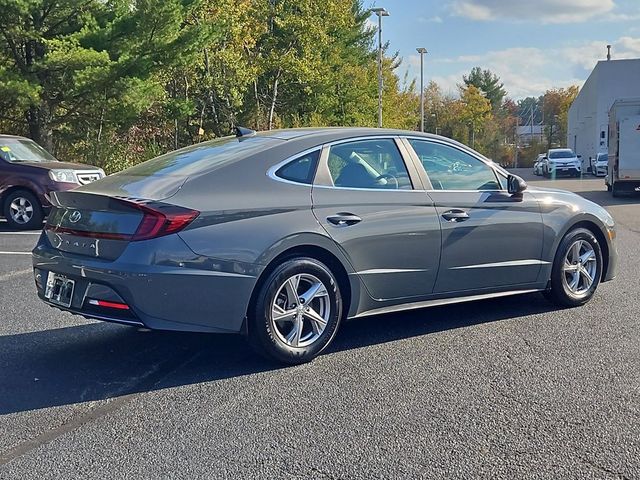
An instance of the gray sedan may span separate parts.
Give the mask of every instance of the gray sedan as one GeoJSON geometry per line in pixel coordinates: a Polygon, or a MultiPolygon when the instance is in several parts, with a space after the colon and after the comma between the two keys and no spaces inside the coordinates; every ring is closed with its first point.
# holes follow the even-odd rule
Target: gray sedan
{"type": "Polygon", "coordinates": [[[588,303],[600,282],[613,279],[616,269],[614,220],[603,208],[574,194],[558,190],[527,187],[526,183],[462,144],[437,136],[392,130],[332,128],[283,130],[260,133],[240,128],[237,135],[195,145],[162,156],[73,191],[53,194],[54,207],[32,256],[39,298],[56,307],[92,318],[154,329],[245,334],[253,346],[269,357],[288,364],[311,361],[331,343],[343,319],[539,291],[559,306],[570,307],[588,303]]]}

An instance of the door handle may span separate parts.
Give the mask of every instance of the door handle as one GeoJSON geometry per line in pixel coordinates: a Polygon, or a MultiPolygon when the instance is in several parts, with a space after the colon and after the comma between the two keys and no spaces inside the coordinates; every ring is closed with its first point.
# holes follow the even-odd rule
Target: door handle
{"type": "Polygon", "coordinates": [[[457,209],[453,209],[443,213],[442,216],[446,221],[454,223],[466,221],[470,218],[467,212],[462,210],[457,209]]]}
{"type": "Polygon", "coordinates": [[[327,217],[327,221],[337,226],[348,226],[356,224],[363,220],[358,216],[350,213],[337,213],[337,214],[327,217]]]}

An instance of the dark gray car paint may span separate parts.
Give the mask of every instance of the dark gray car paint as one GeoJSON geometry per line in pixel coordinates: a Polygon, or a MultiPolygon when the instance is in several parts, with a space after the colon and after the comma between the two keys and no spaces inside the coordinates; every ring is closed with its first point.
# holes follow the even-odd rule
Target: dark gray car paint
{"type": "MultiPolygon", "coordinates": [[[[170,193],[171,204],[199,210],[202,214],[180,234],[128,244],[118,259],[109,261],[57,250],[44,235],[34,250],[34,267],[44,271],[51,270],[90,282],[109,285],[130,305],[143,323],[151,328],[199,331],[240,332],[251,296],[260,278],[275,258],[294,248],[313,246],[337,258],[349,276],[351,295],[348,317],[407,303],[406,297],[428,301],[454,295],[443,290],[457,287],[454,279],[445,277],[437,292],[431,292],[438,279],[435,267],[461,266],[498,259],[514,260],[534,256],[551,263],[562,234],[580,219],[589,219],[605,235],[614,222],[602,208],[574,194],[529,189],[520,200],[504,192],[478,194],[479,198],[453,198],[449,192],[430,192],[428,180],[418,174],[415,163],[410,169],[416,192],[354,192],[351,205],[343,191],[313,188],[313,201],[317,202],[314,217],[311,186],[281,181],[266,174],[270,168],[303,151],[337,141],[364,136],[407,135],[447,142],[460,148],[467,148],[447,139],[414,133],[371,129],[313,129],[262,133],[277,140],[268,148],[211,171],[198,171],[169,185],[160,180],[160,198],[170,193]],[[443,229],[446,257],[440,266],[438,208],[454,204],[476,208],[481,201],[477,222],[458,231],[443,229]],[[345,227],[332,239],[323,220],[328,212],[348,207],[357,208],[364,220],[356,228],[345,227]],[[409,269],[416,266],[428,273],[372,282],[356,271],[376,269],[409,269]],[[375,212],[386,211],[385,218],[400,225],[397,232],[375,218],[375,212]],[[501,217],[502,230],[485,224],[487,220],[501,217]],[[387,249],[382,234],[391,234],[387,249]],[[422,220],[412,230],[411,219],[422,220]],[[419,240],[410,238],[413,232],[419,240]]],[[[90,194],[126,196],[153,195],[153,180],[130,177],[125,172],[115,181],[100,181],[78,190],[90,194]]],[[[528,270],[509,269],[509,280],[525,273],[525,281],[515,285],[499,281],[486,284],[474,283],[474,293],[489,293],[517,289],[544,289],[549,278],[550,267],[541,267],[536,279],[528,270]]],[[[607,280],[615,274],[615,248],[610,245],[607,280]]],[[[411,152],[404,152],[408,165],[415,161],[411,152]]],[[[80,300],[75,300],[70,310],[81,311],[80,300]]],[[[206,151],[206,143],[198,145],[201,153],[206,151]]]]}

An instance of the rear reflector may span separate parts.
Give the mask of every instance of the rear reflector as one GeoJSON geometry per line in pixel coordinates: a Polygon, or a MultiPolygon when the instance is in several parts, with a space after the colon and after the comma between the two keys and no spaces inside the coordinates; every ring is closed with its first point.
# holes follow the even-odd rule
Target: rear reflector
{"type": "Polygon", "coordinates": [[[129,306],[125,304],[122,303],[105,301],[103,300],[89,299],[88,302],[89,304],[102,307],[117,309],[124,310],[129,310],[129,306]]]}

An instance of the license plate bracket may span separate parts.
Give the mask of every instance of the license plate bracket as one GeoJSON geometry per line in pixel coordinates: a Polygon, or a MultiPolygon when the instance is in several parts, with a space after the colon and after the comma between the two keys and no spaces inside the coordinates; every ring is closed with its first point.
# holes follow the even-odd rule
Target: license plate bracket
{"type": "Polygon", "coordinates": [[[46,283],[44,296],[52,303],[66,307],[70,307],[73,298],[73,294],[75,287],[75,281],[63,275],[52,272],[49,272],[47,278],[47,283],[46,283]]]}

